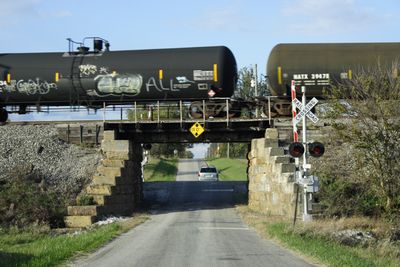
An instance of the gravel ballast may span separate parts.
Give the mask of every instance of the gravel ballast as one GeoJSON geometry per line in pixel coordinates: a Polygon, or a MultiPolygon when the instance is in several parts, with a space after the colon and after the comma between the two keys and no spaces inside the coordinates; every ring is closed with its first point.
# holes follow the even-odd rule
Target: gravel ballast
{"type": "Polygon", "coordinates": [[[34,125],[14,126],[6,125],[0,127],[0,181],[4,181],[10,178],[10,172],[20,169],[27,171],[40,178],[41,182],[50,190],[62,194],[66,194],[70,196],[78,194],[89,181],[95,172],[101,158],[100,150],[95,148],[85,148],[74,145],[68,144],[58,138],[56,128],[51,125],[34,125]]]}

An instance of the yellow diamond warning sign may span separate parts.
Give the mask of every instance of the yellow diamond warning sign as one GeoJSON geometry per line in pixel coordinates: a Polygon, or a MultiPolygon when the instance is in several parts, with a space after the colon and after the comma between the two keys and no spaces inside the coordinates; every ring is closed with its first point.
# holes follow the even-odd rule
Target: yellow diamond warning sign
{"type": "Polygon", "coordinates": [[[190,131],[193,135],[193,136],[197,138],[198,137],[204,132],[204,129],[202,125],[197,122],[195,124],[194,123],[190,129],[190,131]]]}

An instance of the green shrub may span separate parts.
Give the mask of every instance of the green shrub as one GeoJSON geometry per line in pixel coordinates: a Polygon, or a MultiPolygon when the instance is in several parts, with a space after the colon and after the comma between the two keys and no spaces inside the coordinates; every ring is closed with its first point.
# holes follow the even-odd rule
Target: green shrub
{"type": "Polygon", "coordinates": [[[53,227],[62,226],[63,222],[63,217],[65,213],[65,202],[56,192],[47,191],[44,180],[40,175],[33,173],[31,167],[20,167],[11,172],[8,180],[2,182],[0,186],[0,224],[4,227],[14,226],[23,228],[33,224],[48,224],[53,227]]]}
{"type": "Polygon", "coordinates": [[[82,206],[93,205],[95,204],[93,196],[87,195],[88,194],[83,194],[77,197],[77,205],[82,206]]]}

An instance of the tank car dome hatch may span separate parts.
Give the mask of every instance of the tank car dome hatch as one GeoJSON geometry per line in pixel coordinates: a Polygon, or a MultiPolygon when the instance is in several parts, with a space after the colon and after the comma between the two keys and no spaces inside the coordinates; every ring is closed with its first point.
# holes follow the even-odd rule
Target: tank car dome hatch
{"type": "Polygon", "coordinates": [[[95,52],[98,52],[103,50],[103,40],[98,39],[94,39],[93,42],[93,47],[95,52]]]}
{"type": "Polygon", "coordinates": [[[81,41],[83,42],[78,42],[71,39],[72,38],[67,38],[68,44],[68,50],[69,54],[73,55],[74,54],[85,54],[92,53],[96,54],[102,52],[103,52],[103,46],[105,46],[105,51],[109,51],[110,44],[106,39],[99,37],[86,37],[81,41]],[[87,40],[92,40],[93,42],[93,50],[91,51],[89,46],[85,45],[87,40]]]}

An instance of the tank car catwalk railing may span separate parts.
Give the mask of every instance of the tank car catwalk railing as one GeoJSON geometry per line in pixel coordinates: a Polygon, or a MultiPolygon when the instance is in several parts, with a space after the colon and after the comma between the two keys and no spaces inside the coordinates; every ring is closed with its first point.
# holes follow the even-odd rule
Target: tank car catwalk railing
{"type": "MultiPolygon", "coordinates": [[[[268,108],[258,116],[255,113],[255,107],[260,104],[256,101],[247,101],[241,102],[237,100],[226,98],[216,98],[198,101],[194,106],[193,102],[184,100],[152,101],[140,102],[136,101],[129,105],[120,105],[117,103],[108,103],[104,102],[101,109],[95,109],[78,106],[71,110],[69,106],[57,107],[40,106],[42,107],[28,106],[23,113],[34,113],[29,115],[10,116],[9,124],[14,122],[45,121],[69,121],[69,122],[86,120],[97,121],[123,121],[137,123],[148,123],[150,122],[160,124],[161,122],[170,121],[179,122],[181,126],[187,121],[196,121],[204,124],[207,121],[224,121],[228,126],[231,120],[250,119],[258,119],[267,120],[271,125],[273,115],[270,111],[271,103],[274,97],[266,97],[264,103],[268,108]]],[[[16,106],[11,106],[6,108],[10,114],[20,114],[20,110],[16,106]]]]}

